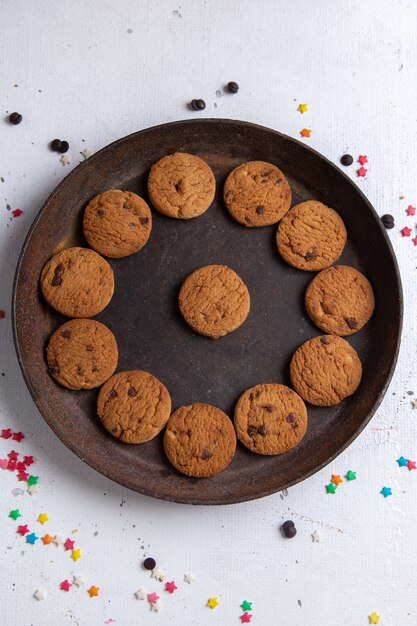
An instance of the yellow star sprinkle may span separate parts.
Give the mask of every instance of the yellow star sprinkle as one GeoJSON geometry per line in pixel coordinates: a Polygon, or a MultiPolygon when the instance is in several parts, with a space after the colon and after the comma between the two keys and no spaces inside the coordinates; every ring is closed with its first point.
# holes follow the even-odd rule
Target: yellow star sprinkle
{"type": "Polygon", "coordinates": [[[37,521],[41,523],[42,525],[46,523],[49,519],[48,514],[46,513],[42,513],[40,514],[39,515],[37,521]]]}
{"type": "Polygon", "coordinates": [[[372,624],[378,624],[380,620],[380,615],[379,615],[375,612],[374,612],[370,615],[369,616],[369,623],[372,624]]]}
{"type": "Polygon", "coordinates": [[[216,608],[219,604],[219,601],[217,597],[212,597],[214,598],[209,598],[208,603],[207,601],[207,606],[211,608],[212,609],[216,608]]]}
{"type": "Polygon", "coordinates": [[[304,103],[306,104],[301,104],[299,105],[297,110],[302,114],[303,114],[309,110],[308,108],[308,104],[304,103]]]}
{"type": "Polygon", "coordinates": [[[75,561],[77,561],[80,557],[81,559],[81,549],[74,549],[73,551],[72,549],[71,558],[75,561]]]}

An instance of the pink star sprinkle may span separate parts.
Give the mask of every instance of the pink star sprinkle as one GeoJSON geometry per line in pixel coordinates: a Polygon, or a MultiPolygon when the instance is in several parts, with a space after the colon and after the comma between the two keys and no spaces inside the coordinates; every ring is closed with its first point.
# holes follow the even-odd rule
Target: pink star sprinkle
{"type": "Polygon", "coordinates": [[[363,167],[362,167],[357,170],[357,176],[360,177],[365,177],[367,173],[368,170],[363,167]]]}
{"type": "Polygon", "coordinates": [[[368,163],[368,159],[366,155],[360,155],[358,159],[358,162],[362,165],[368,163]]]}
{"type": "Polygon", "coordinates": [[[71,538],[67,538],[64,544],[65,549],[68,550],[72,550],[74,549],[75,541],[70,539],[71,538]]]}
{"type": "Polygon", "coordinates": [[[172,582],[167,582],[165,586],[165,590],[172,594],[177,588],[174,581],[170,581],[172,582]]]}
{"type": "Polygon", "coordinates": [[[25,438],[22,432],[17,432],[12,434],[12,439],[20,443],[22,440],[23,439],[25,438]]]}
{"type": "Polygon", "coordinates": [[[154,592],[150,594],[147,594],[147,598],[149,603],[154,604],[161,598],[155,593],[157,592],[154,592]]]}
{"type": "Polygon", "coordinates": [[[409,471],[414,470],[412,469],[417,469],[416,464],[416,462],[409,460],[408,461],[407,466],[409,471]]]}
{"type": "Polygon", "coordinates": [[[33,464],[34,462],[34,460],[33,456],[24,456],[24,460],[23,461],[24,463],[27,467],[33,464]]]}
{"type": "Polygon", "coordinates": [[[7,455],[10,461],[17,461],[18,457],[18,453],[16,451],[12,450],[7,455]]]}
{"type": "Polygon", "coordinates": [[[19,525],[17,529],[17,532],[22,535],[20,536],[25,536],[26,534],[30,532],[30,531],[27,525],[19,525]]]}
{"type": "Polygon", "coordinates": [[[67,593],[72,585],[67,579],[60,583],[60,589],[66,591],[67,593]]]}
{"type": "Polygon", "coordinates": [[[4,470],[8,468],[8,463],[10,462],[6,459],[0,459],[0,467],[4,470]]]}
{"type": "Polygon", "coordinates": [[[26,471],[22,470],[24,471],[20,471],[17,476],[19,482],[20,481],[25,481],[28,479],[29,475],[26,471]]]}
{"type": "Polygon", "coordinates": [[[409,227],[405,227],[400,231],[403,237],[409,237],[411,235],[412,229],[409,228],[409,227]]]}
{"type": "Polygon", "coordinates": [[[10,428],[6,429],[3,429],[0,436],[4,439],[8,439],[12,436],[12,432],[10,428]]]}
{"type": "Polygon", "coordinates": [[[416,212],[416,207],[414,207],[411,205],[410,204],[406,210],[407,215],[410,216],[414,216],[416,212]]]}
{"type": "Polygon", "coordinates": [[[240,616],[241,622],[242,623],[250,623],[253,616],[251,613],[250,615],[247,611],[240,616]]]}

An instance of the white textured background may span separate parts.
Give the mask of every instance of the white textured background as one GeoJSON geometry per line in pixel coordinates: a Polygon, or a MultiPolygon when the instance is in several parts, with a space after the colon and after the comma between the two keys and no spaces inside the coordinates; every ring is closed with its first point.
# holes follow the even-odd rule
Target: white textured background
{"type": "MultiPolygon", "coordinates": [[[[415,229],[416,218],[405,217],[406,206],[417,203],[417,5],[414,0],[225,0],[199,1],[93,0],[18,0],[0,4],[0,114],[18,110],[25,119],[17,128],[0,119],[0,286],[0,308],[8,313],[0,326],[0,428],[11,426],[28,437],[14,448],[37,457],[36,472],[40,477],[39,494],[14,497],[10,491],[17,485],[14,473],[0,470],[0,625],[5,626],[97,626],[112,618],[119,625],[161,624],[238,625],[242,599],[253,600],[253,625],[362,626],[374,610],[381,614],[381,626],[417,625],[416,563],[417,473],[396,467],[396,457],[417,458],[416,429],[417,411],[412,411],[410,391],[416,394],[416,285],[417,248],[398,232],[406,224],[415,229]],[[354,166],[349,171],[380,213],[394,213],[397,227],[389,233],[399,259],[405,294],[405,332],[397,370],[383,404],[365,432],[332,465],[288,492],[246,504],[217,508],[190,507],[155,501],[126,490],[93,472],[66,449],[43,422],[27,392],[14,353],[9,312],[13,274],[21,245],[33,218],[52,189],[80,159],[83,148],[95,150],[135,130],[190,116],[229,117],[255,121],[296,137],[304,126],[314,129],[309,144],[336,162],[345,151],[369,155],[368,179],[356,179],[354,166]],[[74,528],[84,556],[75,566],[67,554],[54,546],[27,545],[15,532],[16,523],[6,517],[10,509],[19,506],[32,530],[68,534],[74,528]],[[132,596],[137,587],[162,590],[139,566],[144,552],[152,554],[180,588],[172,597],[162,591],[164,610],[154,615],[132,596]],[[59,592],[58,583],[74,571],[84,573],[88,583],[101,586],[101,595],[91,601],[84,589],[59,592]],[[332,473],[344,473],[350,468],[359,472],[356,482],[341,485],[336,496],[326,495],[324,488],[332,473]],[[64,167],[46,145],[56,136],[70,141],[72,164],[64,167]],[[297,523],[298,535],[292,542],[280,537],[278,525],[289,516],[297,523]],[[204,113],[190,113],[184,104],[194,97],[206,99],[207,107],[204,113]],[[241,85],[239,95],[215,97],[229,79],[241,85]],[[31,595],[39,585],[48,588],[48,599],[38,603],[31,595]],[[204,606],[209,596],[222,594],[220,607],[212,611],[204,606]],[[187,569],[194,573],[197,581],[190,586],[179,583],[187,569]],[[378,493],[384,484],[392,487],[394,495],[386,500],[378,493]],[[44,528],[34,521],[43,510],[51,519],[44,528]],[[303,116],[295,110],[299,102],[307,102],[311,111],[303,116]],[[5,204],[25,212],[13,221],[5,204]],[[321,543],[312,543],[310,533],[321,532],[321,543]]],[[[10,450],[9,442],[0,439],[0,458],[10,450]]]]}

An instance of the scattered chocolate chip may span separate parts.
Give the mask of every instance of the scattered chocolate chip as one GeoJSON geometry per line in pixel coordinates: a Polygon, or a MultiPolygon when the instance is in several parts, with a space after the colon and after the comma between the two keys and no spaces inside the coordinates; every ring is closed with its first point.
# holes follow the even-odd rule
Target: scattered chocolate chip
{"type": "Polygon", "coordinates": [[[249,217],[245,216],[245,221],[249,224],[251,224],[251,221],[249,217]]]}
{"type": "Polygon", "coordinates": [[[142,226],[143,225],[148,224],[149,222],[149,218],[145,217],[140,217],[139,220],[142,226]]]}
{"type": "Polygon", "coordinates": [[[284,535],[288,538],[294,538],[297,533],[297,531],[293,522],[289,520],[282,525],[282,529],[284,533],[284,535]]]}
{"type": "Polygon", "coordinates": [[[109,398],[112,399],[118,396],[117,392],[115,390],[111,390],[108,395],[109,398]]]}
{"type": "Polygon", "coordinates": [[[329,339],[326,337],[322,337],[321,336],[320,341],[323,345],[328,345],[329,343],[329,339]]]}
{"type": "Polygon", "coordinates": [[[394,228],[395,225],[393,216],[389,214],[386,214],[381,217],[381,220],[383,224],[386,229],[390,229],[394,228]]]}
{"type": "Polygon", "coordinates": [[[256,397],[255,396],[253,392],[251,392],[249,396],[249,400],[252,401],[254,401],[252,400],[256,397]]]}
{"type": "Polygon", "coordinates": [[[54,139],[50,144],[50,148],[51,150],[56,152],[60,152],[61,148],[61,140],[59,139],[54,139]]]}
{"type": "Polygon", "coordinates": [[[265,436],[267,435],[267,431],[265,427],[263,426],[262,426],[258,428],[258,434],[263,435],[261,436],[265,436]]]}
{"type": "Polygon", "coordinates": [[[128,396],[133,397],[135,397],[137,394],[137,390],[135,388],[131,387],[128,390],[128,396]]]}
{"type": "Polygon", "coordinates": [[[235,82],[233,81],[231,81],[227,83],[227,90],[231,93],[235,94],[237,93],[239,89],[239,85],[235,82]]]}
{"type": "Polygon", "coordinates": [[[286,418],[286,421],[289,423],[294,423],[296,419],[296,417],[294,413],[289,413],[286,418]]]}
{"type": "Polygon", "coordinates": [[[352,328],[352,330],[356,328],[358,324],[357,320],[354,318],[345,318],[348,325],[351,330],[352,328]]]}
{"type": "Polygon", "coordinates": [[[264,213],[264,206],[260,205],[258,206],[257,206],[255,210],[256,210],[256,213],[260,215],[264,213]]]}
{"type": "Polygon", "coordinates": [[[230,191],[226,191],[224,195],[226,196],[224,197],[228,197],[230,196],[232,192],[230,191]]]}
{"type": "Polygon", "coordinates": [[[248,435],[251,436],[252,436],[258,433],[258,429],[254,426],[249,426],[247,430],[248,435]]]}
{"type": "Polygon", "coordinates": [[[54,366],[50,366],[52,367],[49,367],[49,371],[51,375],[55,375],[59,374],[59,368],[54,366]]]}
{"type": "Polygon", "coordinates": [[[345,166],[350,166],[353,162],[353,158],[350,154],[346,154],[342,156],[340,160],[341,164],[345,166]]]}
{"type": "Polygon", "coordinates": [[[81,376],[84,376],[85,372],[79,365],[77,368],[77,374],[81,376]]]}
{"type": "Polygon", "coordinates": [[[273,412],[274,408],[272,405],[264,405],[262,408],[268,412],[271,413],[273,412]]]}
{"type": "Polygon", "coordinates": [[[59,274],[63,272],[64,270],[64,265],[60,263],[60,264],[57,265],[54,271],[55,271],[55,274],[59,274]]]}
{"type": "Polygon", "coordinates": [[[100,370],[100,368],[96,366],[93,366],[92,368],[92,372],[99,372],[100,370]]]}
{"type": "Polygon", "coordinates": [[[98,217],[101,219],[104,217],[105,213],[102,209],[98,209],[97,212],[98,217]]]}
{"type": "Polygon", "coordinates": [[[283,180],[282,178],[278,178],[275,182],[275,185],[279,185],[282,184],[283,180]]]}
{"type": "Polygon", "coordinates": [[[307,261],[316,259],[317,255],[315,251],[313,250],[311,250],[306,253],[305,258],[307,261]]]}
{"type": "Polygon", "coordinates": [[[193,99],[190,104],[191,104],[191,108],[194,110],[203,110],[206,108],[206,104],[204,100],[200,99],[193,99]]]}
{"type": "Polygon", "coordinates": [[[21,123],[22,119],[22,115],[17,112],[12,112],[9,116],[9,122],[14,125],[17,125],[21,123]]]}
{"type": "Polygon", "coordinates": [[[94,347],[91,345],[87,345],[86,347],[86,351],[88,352],[92,352],[94,351],[94,347]]]}
{"type": "Polygon", "coordinates": [[[131,210],[132,208],[131,204],[127,201],[125,201],[123,205],[123,208],[126,210],[131,210]]]}
{"type": "Polygon", "coordinates": [[[52,279],[51,284],[53,286],[58,286],[62,283],[62,279],[60,275],[59,274],[55,274],[52,279]]]}
{"type": "Polygon", "coordinates": [[[143,562],[143,567],[147,570],[151,571],[152,570],[156,567],[156,562],[154,558],[150,557],[147,557],[143,562]]]}
{"type": "Polygon", "coordinates": [[[66,330],[61,332],[61,336],[67,339],[71,337],[71,332],[70,330],[66,330]]]}
{"type": "Polygon", "coordinates": [[[266,177],[270,175],[271,173],[271,171],[263,171],[261,174],[261,176],[266,177]]]}
{"type": "Polygon", "coordinates": [[[212,454],[210,450],[206,448],[205,448],[202,453],[202,458],[203,460],[207,460],[211,458],[212,456],[212,454]]]}

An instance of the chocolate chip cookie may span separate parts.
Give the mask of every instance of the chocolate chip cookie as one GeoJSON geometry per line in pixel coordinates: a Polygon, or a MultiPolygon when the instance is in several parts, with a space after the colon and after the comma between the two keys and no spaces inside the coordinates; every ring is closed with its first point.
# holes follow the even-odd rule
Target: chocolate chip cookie
{"type": "Polygon", "coordinates": [[[252,161],[243,164],[234,169],[228,176],[224,185],[223,195],[225,203],[232,217],[238,222],[248,227],[260,227],[274,224],[283,218],[291,206],[291,189],[284,175],[279,168],[270,163],[262,161],[252,161]]]}
{"type": "Polygon", "coordinates": [[[77,247],[73,247],[64,250],[55,255],[45,264],[40,277],[40,286],[44,297],[49,304],[59,312],[68,317],[85,318],[95,316],[105,308],[111,300],[114,290],[114,278],[112,269],[105,259],[91,249],[77,247]]]}
{"type": "Polygon", "coordinates": [[[63,324],[52,334],[47,347],[47,356],[48,370],[55,380],[65,387],[75,390],[96,388],[103,384],[114,372],[117,366],[118,356],[118,349],[114,335],[106,326],[94,320],[88,319],[74,319],[63,324]]]}
{"type": "Polygon", "coordinates": [[[97,413],[104,427],[115,437],[126,443],[135,444],[147,442],[156,436],[164,427],[169,417],[171,410],[171,401],[170,394],[162,383],[155,377],[147,372],[139,370],[130,370],[116,373],[104,384],[99,393],[97,403],[97,413]]]}
{"type": "Polygon", "coordinates": [[[345,246],[347,235],[344,223],[336,211],[317,201],[311,200],[299,204],[293,207],[282,220],[277,230],[276,241],[279,253],[286,262],[296,268],[308,271],[317,271],[328,267],[338,260],[345,246]]]}
{"type": "Polygon", "coordinates": [[[179,296],[179,303],[180,311],[191,328],[201,334],[216,339],[237,329],[245,320],[249,313],[250,307],[250,298],[248,290],[242,280],[232,269],[222,265],[210,265],[199,268],[189,275],[182,285],[179,296]]]}
{"type": "Polygon", "coordinates": [[[108,190],[94,197],[88,204],[85,211],[83,221],[83,229],[86,240],[93,249],[102,255],[113,258],[122,258],[139,251],[148,241],[152,226],[152,217],[148,204],[140,197],[132,192],[117,190],[108,190]]]}
{"type": "Polygon", "coordinates": [[[207,210],[213,201],[215,193],[215,180],[213,172],[206,162],[194,155],[185,153],[176,153],[164,157],[151,167],[148,180],[148,193],[153,206],[160,212],[170,217],[182,219],[189,219],[199,216],[207,210]]]}
{"type": "Polygon", "coordinates": [[[322,271],[308,285],[305,296],[305,303],[307,311],[311,319],[319,328],[328,333],[340,336],[350,335],[361,329],[369,320],[374,310],[375,302],[372,286],[365,276],[353,267],[338,265],[322,271]]]}
{"type": "Polygon", "coordinates": [[[216,407],[206,404],[196,403],[192,405],[179,407],[170,417],[164,435],[164,448],[169,461],[181,472],[189,476],[198,477],[206,477],[211,476],[225,469],[231,461],[234,455],[236,447],[236,435],[231,421],[225,413],[216,407]]]}
{"type": "Polygon", "coordinates": [[[274,455],[284,453],[298,445],[305,434],[307,427],[307,410],[303,401],[298,394],[286,386],[279,384],[259,384],[245,391],[240,397],[235,407],[234,422],[237,436],[241,443],[253,452],[265,455],[274,455]]]}
{"type": "Polygon", "coordinates": [[[292,385],[298,394],[306,401],[313,405],[320,406],[334,406],[355,392],[360,383],[362,374],[362,366],[358,355],[352,346],[345,340],[340,337],[332,335],[325,335],[311,339],[300,346],[293,355],[290,365],[290,373],[292,385]]]}

